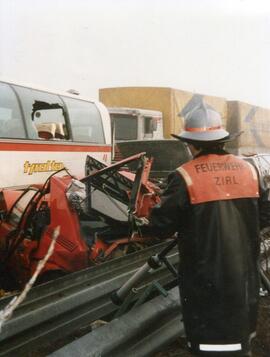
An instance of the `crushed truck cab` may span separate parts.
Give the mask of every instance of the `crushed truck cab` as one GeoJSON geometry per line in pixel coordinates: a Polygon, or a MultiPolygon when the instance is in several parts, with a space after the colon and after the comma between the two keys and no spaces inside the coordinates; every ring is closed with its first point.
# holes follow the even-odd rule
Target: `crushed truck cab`
{"type": "Polygon", "coordinates": [[[159,188],[148,181],[152,161],[146,157],[143,152],[108,167],[103,163],[91,157],[87,157],[86,168],[86,177],[79,179],[68,175],[64,176],[55,174],[49,177],[43,185],[32,186],[20,191],[5,190],[1,192],[0,206],[2,213],[2,220],[0,226],[0,238],[1,280],[4,287],[13,283],[14,287],[22,287],[33,274],[39,261],[44,258],[50,245],[55,227],[60,226],[60,234],[57,239],[53,253],[43,269],[39,281],[43,282],[64,274],[80,270],[94,264],[140,249],[154,242],[153,237],[145,237],[136,224],[136,220],[148,217],[152,207],[159,202],[159,188]],[[131,162],[137,162],[137,169],[135,173],[130,172],[124,165],[131,162]]]}

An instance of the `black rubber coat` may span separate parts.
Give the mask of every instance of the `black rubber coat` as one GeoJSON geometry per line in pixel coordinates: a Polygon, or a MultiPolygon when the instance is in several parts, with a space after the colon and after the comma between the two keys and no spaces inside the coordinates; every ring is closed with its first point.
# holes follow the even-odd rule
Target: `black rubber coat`
{"type": "MultiPolygon", "coordinates": [[[[259,220],[260,202],[257,198],[249,198],[209,202],[191,205],[184,180],[178,172],[173,172],[168,179],[168,185],[162,196],[161,204],[153,208],[150,224],[157,234],[165,237],[178,231],[180,260],[179,271],[179,284],[184,321],[187,338],[194,352],[210,355],[244,355],[249,349],[249,336],[256,330],[256,326],[259,292],[259,272],[258,268],[260,224],[259,220]],[[237,352],[200,352],[199,345],[225,345],[241,343],[242,350],[237,352]]],[[[268,222],[261,222],[261,226],[268,225],[268,222]]],[[[264,215],[264,219],[268,219],[268,215],[264,215]]],[[[227,154],[222,151],[222,155],[227,154]]]]}

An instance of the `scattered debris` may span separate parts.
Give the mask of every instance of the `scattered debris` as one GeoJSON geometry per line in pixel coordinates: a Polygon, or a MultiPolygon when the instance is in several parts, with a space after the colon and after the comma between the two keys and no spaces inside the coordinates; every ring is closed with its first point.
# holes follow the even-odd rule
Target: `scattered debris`
{"type": "Polygon", "coordinates": [[[107,324],[108,324],[108,322],[103,320],[97,320],[93,322],[92,321],[91,326],[92,330],[96,329],[107,324]]]}

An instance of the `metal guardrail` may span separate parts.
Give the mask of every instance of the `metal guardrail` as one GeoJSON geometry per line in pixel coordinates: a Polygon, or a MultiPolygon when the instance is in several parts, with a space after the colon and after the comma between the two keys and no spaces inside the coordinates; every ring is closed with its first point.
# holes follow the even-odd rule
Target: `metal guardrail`
{"type": "Polygon", "coordinates": [[[61,348],[47,357],[124,357],[149,357],[174,341],[179,337],[184,334],[183,322],[181,320],[181,310],[178,287],[170,290],[167,297],[159,296],[142,305],[135,308],[119,318],[116,318],[106,325],[102,326],[73,342],[61,348]]]}
{"type": "MultiPolygon", "coordinates": [[[[5,323],[0,334],[0,356],[29,356],[29,353],[39,349],[41,345],[52,344],[56,341],[70,335],[76,330],[96,320],[112,314],[117,308],[111,301],[110,297],[112,292],[117,289],[146,261],[148,257],[159,252],[169,243],[162,243],[134,253],[102,264],[64,277],[32,289],[24,303],[16,310],[13,317],[5,323]]],[[[154,280],[162,284],[168,283],[174,279],[168,270],[163,265],[160,269],[150,272],[143,284],[148,284],[154,280]]],[[[178,262],[178,254],[175,249],[168,254],[169,261],[175,266],[178,262]]],[[[0,310],[10,301],[12,297],[0,299],[0,310]]]]}

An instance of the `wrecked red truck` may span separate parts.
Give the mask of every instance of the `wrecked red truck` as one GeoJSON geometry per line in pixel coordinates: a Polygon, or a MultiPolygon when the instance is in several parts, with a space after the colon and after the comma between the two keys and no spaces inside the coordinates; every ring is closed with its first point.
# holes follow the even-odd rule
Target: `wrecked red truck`
{"type": "Polygon", "coordinates": [[[38,263],[45,255],[51,242],[54,228],[60,225],[60,234],[57,240],[53,254],[45,265],[39,278],[39,282],[44,282],[71,272],[77,271],[94,264],[132,252],[154,243],[155,238],[143,235],[138,223],[147,218],[152,207],[159,202],[160,188],[148,180],[152,160],[147,158],[144,153],[140,153],[115,164],[108,166],[89,156],[86,162],[85,168],[86,176],[80,180],[68,174],[60,176],[56,173],[50,176],[43,185],[33,185],[21,191],[11,190],[3,190],[0,194],[0,206],[1,214],[0,237],[1,283],[4,288],[20,288],[27,282],[34,272],[38,263]],[[135,173],[128,171],[126,164],[137,162],[137,169],[135,173]]]}

